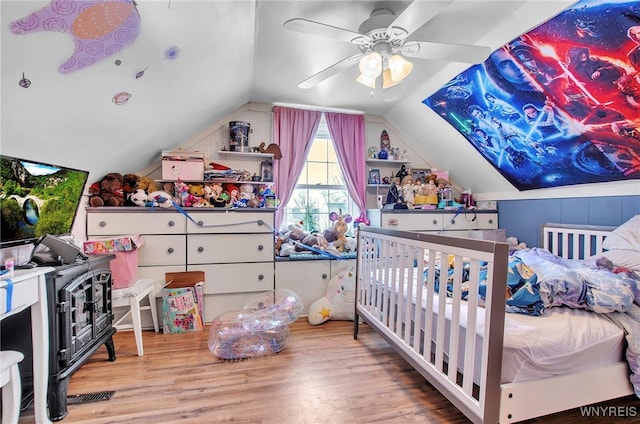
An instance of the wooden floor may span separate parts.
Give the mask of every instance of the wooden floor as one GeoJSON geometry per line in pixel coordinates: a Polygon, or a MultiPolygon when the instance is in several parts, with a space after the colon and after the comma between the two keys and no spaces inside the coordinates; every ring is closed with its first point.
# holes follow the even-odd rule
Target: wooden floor
{"type": "MultiPolygon", "coordinates": [[[[183,334],[144,333],[144,357],[137,356],[132,332],[118,332],[114,337],[118,357],[115,362],[108,362],[106,349],[102,347],[71,377],[68,395],[116,391],[110,400],[68,406],[68,415],[61,423],[219,423],[223,422],[244,423],[346,424],[353,423],[468,423],[467,419],[459,412],[388,346],[384,340],[363,324],[357,341],[352,338],[352,322],[331,321],[313,328],[302,318],[291,325],[292,333],[288,348],[273,356],[236,361],[218,360],[207,348],[208,331],[183,334]]],[[[600,404],[609,407],[635,408],[637,417],[618,418],[583,418],[577,409],[531,421],[537,423],[640,423],[640,403],[637,398],[629,397],[600,404]]],[[[20,423],[33,423],[32,409],[22,412],[20,423]]]]}

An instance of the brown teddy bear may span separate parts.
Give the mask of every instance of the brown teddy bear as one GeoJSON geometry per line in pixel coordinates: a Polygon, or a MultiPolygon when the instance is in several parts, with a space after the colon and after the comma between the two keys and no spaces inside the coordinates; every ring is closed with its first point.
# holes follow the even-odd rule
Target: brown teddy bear
{"type": "Polygon", "coordinates": [[[106,174],[100,181],[93,184],[89,187],[89,193],[90,195],[89,204],[94,207],[105,206],[123,206],[125,203],[125,196],[123,191],[124,179],[122,174],[114,172],[106,174]]]}
{"type": "Polygon", "coordinates": [[[137,184],[140,179],[139,175],[133,174],[123,174],[123,192],[125,199],[124,206],[137,206],[130,197],[137,189],[137,184]]]}
{"type": "Polygon", "coordinates": [[[145,176],[146,177],[140,177],[139,181],[137,183],[137,188],[146,191],[148,194],[153,192],[158,191],[154,181],[150,178],[145,176]]]}
{"type": "Polygon", "coordinates": [[[125,196],[125,198],[128,194],[132,193],[138,188],[137,185],[140,179],[139,175],[128,173],[130,174],[124,174],[123,177],[123,192],[125,196]]]}

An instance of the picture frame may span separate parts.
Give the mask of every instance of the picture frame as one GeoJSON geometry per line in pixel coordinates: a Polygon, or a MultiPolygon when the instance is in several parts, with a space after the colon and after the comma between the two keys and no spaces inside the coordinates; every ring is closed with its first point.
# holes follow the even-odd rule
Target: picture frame
{"type": "Polygon", "coordinates": [[[377,185],[381,184],[381,177],[380,170],[378,169],[370,169],[369,172],[369,184],[373,185],[377,185]]]}
{"type": "Polygon", "coordinates": [[[261,181],[266,182],[273,182],[273,167],[271,162],[267,161],[262,161],[260,167],[261,181]]]}
{"type": "Polygon", "coordinates": [[[419,178],[422,182],[426,182],[426,177],[427,177],[431,174],[431,170],[429,169],[417,168],[412,168],[410,174],[411,175],[414,182],[418,180],[419,178]]]}

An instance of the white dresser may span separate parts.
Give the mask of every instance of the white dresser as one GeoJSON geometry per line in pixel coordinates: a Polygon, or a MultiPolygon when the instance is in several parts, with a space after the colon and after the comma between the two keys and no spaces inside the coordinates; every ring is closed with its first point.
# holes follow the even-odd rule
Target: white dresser
{"type": "Polygon", "coordinates": [[[242,308],[247,301],[260,292],[274,289],[274,209],[190,209],[188,213],[193,222],[174,209],[118,207],[103,207],[99,208],[87,208],[87,239],[136,234],[143,235],[144,244],[139,250],[138,278],[148,278],[156,280],[156,293],[161,296],[166,272],[205,271],[205,323],[209,322],[216,316],[229,310],[242,308]]]}
{"type": "Polygon", "coordinates": [[[494,210],[467,210],[462,212],[438,210],[379,210],[368,210],[367,214],[372,226],[408,231],[428,232],[452,236],[467,237],[472,231],[481,230],[498,230],[498,212],[494,210]]]}
{"type": "Polygon", "coordinates": [[[242,309],[248,300],[265,291],[274,290],[274,210],[248,209],[240,209],[231,211],[217,210],[213,209],[201,212],[190,213],[195,222],[187,221],[186,236],[187,252],[186,261],[187,271],[204,271],[206,280],[204,288],[205,300],[205,323],[209,322],[216,316],[231,309],[242,309]]]}

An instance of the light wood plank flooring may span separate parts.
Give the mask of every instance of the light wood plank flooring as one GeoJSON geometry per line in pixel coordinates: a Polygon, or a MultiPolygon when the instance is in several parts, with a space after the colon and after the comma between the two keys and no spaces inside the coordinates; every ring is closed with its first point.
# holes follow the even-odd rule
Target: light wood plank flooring
{"type": "MultiPolygon", "coordinates": [[[[320,326],[310,326],[304,317],[291,325],[292,333],[289,346],[278,355],[237,361],[221,361],[209,352],[207,346],[208,331],[182,334],[143,333],[145,356],[137,358],[133,332],[118,332],[114,337],[118,359],[108,363],[106,348],[101,347],[87,363],[72,376],[68,391],[69,395],[116,391],[111,400],[67,406],[69,413],[62,423],[278,423],[312,424],[389,423],[468,423],[467,419],[390,348],[385,341],[363,324],[357,341],[352,338],[352,322],[331,321],[320,326]]],[[[640,423],[640,403],[637,398],[628,397],[600,404],[609,407],[634,407],[639,416],[620,419],[610,418],[583,418],[577,409],[529,421],[537,423],[640,423]]],[[[32,410],[25,410],[19,423],[34,422],[32,410]]]]}

